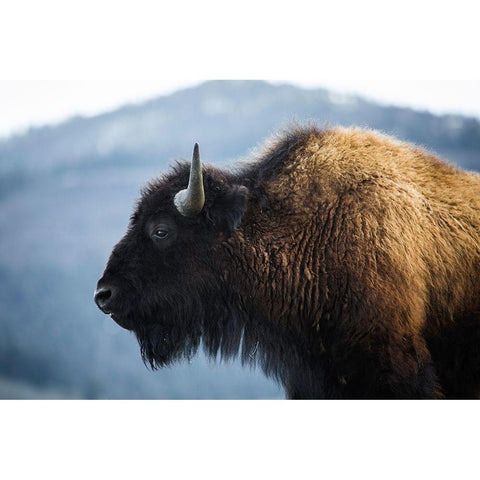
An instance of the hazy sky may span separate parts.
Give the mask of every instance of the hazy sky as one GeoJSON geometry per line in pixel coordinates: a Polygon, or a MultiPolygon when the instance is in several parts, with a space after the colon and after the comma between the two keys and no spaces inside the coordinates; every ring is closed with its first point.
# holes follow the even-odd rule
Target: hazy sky
{"type": "Polygon", "coordinates": [[[16,0],[3,5],[0,19],[0,136],[34,125],[57,122],[75,114],[92,115],[132,102],[137,102],[212,78],[256,78],[277,79],[309,87],[322,86],[342,92],[353,92],[383,102],[440,112],[457,112],[480,117],[480,63],[478,59],[478,12],[474,1],[436,2],[434,6],[415,0],[405,0],[392,9],[391,3],[380,0],[317,2],[302,0],[275,3],[246,0],[233,8],[220,0],[162,2],[148,1],[125,2],[86,0],[75,5],[57,0],[32,1],[16,0]],[[155,79],[168,77],[184,80],[137,80],[142,78],[155,79]]]}
{"type": "MultiPolygon", "coordinates": [[[[126,103],[139,102],[155,96],[169,93],[183,87],[197,84],[201,81],[188,80],[182,81],[170,80],[130,81],[0,81],[0,136],[6,136],[13,132],[20,131],[29,126],[56,123],[76,114],[92,115],[116,108],[126,103]]],[[[354,93],[366,96],[381,102],[426,109],[436,113],[457,112],[480,117],[480,81],[463,81],[459,80],[443,81],[409,81],[329,80],[325,81],[285,80],[276,82],[286,82],[311,88],[322,86],[341,92],[354,93]]]]}

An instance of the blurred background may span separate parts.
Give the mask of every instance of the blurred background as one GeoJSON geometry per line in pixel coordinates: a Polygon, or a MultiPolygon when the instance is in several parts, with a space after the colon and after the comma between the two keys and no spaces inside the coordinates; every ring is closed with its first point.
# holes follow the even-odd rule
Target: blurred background
{"type": "Polygon", "coordinates": [[[143,366],[134,336],[117,326],[110,318],[100,313],[92,301],[93,291],[113,245],[123,235],[137,194],[146,180],[166,170],[174,158],[190,159],[193,143],[199,141],[204,161],[224,166],[245,157],[269,135],[293,121],[315,120],[319,125],[355,125],[377,129],[426,147],[464,169],[480,171],[480,82],[376,82],[324,84],[312,82],[297,83],[231,80],[199,82],[87,83],[63,82],[0,82],[0,334],[0,398],[283,398],[283,390],[259,371],[241,367],[238,361],[222,364],[206,360],[201,352],[192,362],[153,372],[143,366]]]}

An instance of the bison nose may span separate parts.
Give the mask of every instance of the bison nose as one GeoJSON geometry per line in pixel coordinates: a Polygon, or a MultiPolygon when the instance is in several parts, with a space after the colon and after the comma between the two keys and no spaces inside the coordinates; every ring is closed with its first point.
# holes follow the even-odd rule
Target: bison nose
{"type": "Polygon", "coordinates": [[[111,313],[110,308],[114,297],[115,289],[110,286],[103,286],[97,288],[94,295],[94,300],[100,310],[101,310],[105,313],[111,313]]]}

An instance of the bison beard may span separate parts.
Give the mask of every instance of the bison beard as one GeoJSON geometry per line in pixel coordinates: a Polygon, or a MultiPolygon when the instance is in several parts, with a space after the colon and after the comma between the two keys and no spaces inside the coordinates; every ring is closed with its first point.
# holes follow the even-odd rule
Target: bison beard
{"type": "MultiPolygon", "coordinates": [[[[292,372],[301,371],[304,377],[312,374],[308,359],[301,353],[306,349],[299,336],[292,332],[288,335],[282,330],[259,318],[243,309],[241,300],[229,291],[229,286],[219,282],[216,286],[208,285],[208,292],[190,292],[184,296],[176,295],[170,298],[157,299],[158,308],[139,316],[138,313],[127,320],[127,324],[131,325],[139,343],[142,357],[146,365],[153,369],[165,367],[181,360],[190,360],[201,345],[208,357],[224,360],[236,357],[240,353],[242,364],[259,365],[267,375],[282,383],[291,382],[294,376],[292,372]],[[216,293],[212,298],[212,291],[216,293]]],[[[320,370],[308,381],[313,396],[326,396],[315,386],[320,370]]],[[[307,381],[303,378],[302,383],[307,381]]]]}
{"type": "Polygon", "coordinates": [[[185,359],[190,360],[195,354],[199,345],[201,337],[201,332],[198,321],[192,321],[192,319],[198,319],[198,309],[195,313],[191,312],[185,312],[183,316],[177,311],[171,310],[173,313],[167,314],[163,306],[161,318],[155,322],[143,321],[137,318],[135,320],[135,327],[134,331],[140,346],[141,354],[145,364],[147,364],[153,369],[166,366],[177,360],[185,359]]]}
{"type": "Polygon", "coordinates": [[[180,162],[171,173],[146,186],[124,238],[115,246],[95,295],[96,304],[122,326],[136,333],[144,362],[154,369],[184,358],[190,359],[201,345],[210,357],[230,358],[240,352],[242,363],[259,364],[265,373],[283,384],[289,398],[477,398],[480,392],[480,356],[478,346],[480,328],[480,176],[456,169],[424,151],[373,132],[353,129],[318,130],[314,127],[293,129],[271,142],[257,160],[232,173],[201,164],[197,145],[191,165],[180,162]]]}

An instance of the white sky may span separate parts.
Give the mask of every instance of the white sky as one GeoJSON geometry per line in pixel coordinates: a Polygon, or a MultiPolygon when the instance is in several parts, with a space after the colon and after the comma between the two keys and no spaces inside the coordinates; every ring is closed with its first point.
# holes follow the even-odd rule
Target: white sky
{"type": "Polygon", "coordinates": [[[480,75],[478,21],[478,2],[466,0],[452,2],[407,0],[393,3],[377,0],[321,2],[314,0],[296,0],[292,2],[245,0],[231,4],[220,0],[160,2],[151,0],[129,2],[86,0],[77,3],[60,0],[3,0],[0,18],[0,137],[33,125],[55,123],[75,114],[92,115],[132,102],[137,102],[209,79],[274,79],[308,87],[323,86],[340,92],[355,93],[389,104],[404,105],[440,113],[451,112],[480,116],[480,75]]]}
{"type": "MultiPolygon", "coordinates": [[[[180,88],[197,84],[201,81],[154,80],[144,81],[137,80],[119,81],[64,81],[29,80],[15,81],[0,81],[0,136],[4,137],[33,125],[56,123],[77,114],[90,116],[116,108],[127,103],[136,103],[158,95],[168,94],[180,88]]],[[[287,80],[274,80],[273,83],[286,82],[309,88],[321,86],[341,92],[359,94],[386,104],[404,105],[419,109],[425,109],[438,113],[454,112],[480,117],[480,81],[446,80],[442,81],[434,80],[411,81],[403,80],[392,81],[384,80],[302,80],[287,80]]]]}

